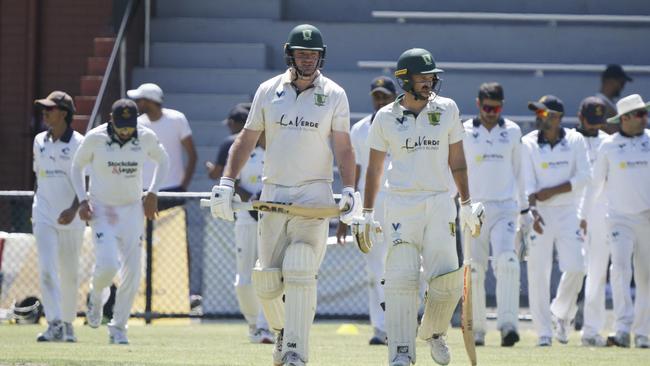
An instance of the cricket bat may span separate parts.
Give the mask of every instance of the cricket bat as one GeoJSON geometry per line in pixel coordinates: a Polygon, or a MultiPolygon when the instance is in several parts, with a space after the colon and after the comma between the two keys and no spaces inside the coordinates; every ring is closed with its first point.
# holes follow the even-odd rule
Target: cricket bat
{"type": "Polygon", "coordinates": [[[477,358],[474,338],[473,321],[472,300],[471,261],[471,232],[469,227],[465,227],[462,232],[462,236],[464,251],[464,280],[461,317],[461,326],[465,347],[472,366],[477,365],[477,358]]]}
{"type": "MultiPolygon", "coordinates": [[[[317,206],[305,206],[284,202],[275,202],[254,200],[250,202],[233,202],[233,210],[254,210],[262,212],[279,213],[294,216],[299,216],[309,218],[325,218],[338,217],[341,212],[337,205],[317,206]]],[[[201,207],[210,207],[210,200],[206,199],[201,199],[200,204],[201,207]]]]}

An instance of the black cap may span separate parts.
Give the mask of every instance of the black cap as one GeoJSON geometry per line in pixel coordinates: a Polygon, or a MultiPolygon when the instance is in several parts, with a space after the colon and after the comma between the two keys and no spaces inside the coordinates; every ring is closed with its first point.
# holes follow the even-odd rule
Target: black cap
{"type": "Polygon", "coordinates": [[[528,102],[528,109],[532,111],[536,111],[540,109],[546,110],[546,109],[560,113],[564,113],[564,107],[563,103],[560,99],[555,96],[551,95],[545,95],[538,100],[540,101],[534,102],[528,102]]]}
{"type": "Polygon", "coordinates": [[[52,91],[46,98],[42,99],[35,100],[34,104],[44,107],[56,107],[67,110],[71,113],[75,113],[75,109],[72,97],[66,93],[62,91],[52,91]]]}
{"type": "Polygon", "coordinates": [[[223,120],[223,124],[227,124],[228,120],[232,120],[238,123],[245,123],[248,117],[250,109],[250,103],[238,103],[231,109],[228,115],[227,119],[223,120]]]}
{"type": "Polygon", "coordinates": [[[606,68],[601,75],[602,79],[623,79],[630,82],[634,80],[626,74],[623,69],[621,65],[615,64],[611,64],[606,66],[606,68]]]}
{"type": "Polygon", "coordinates": [[[130,127],[136,127],[137,123],[138,111],[136,103],[132,100],[128,99],[120,99],[113,103],[112,108],[112,118],[114,123],[117,128],[130,127]]]}
{"type": "Polygon", "coordinates": [[[580,115],[586,119],[588,123],[593,125],[604,124],[606,123],[606,117],[605,113],[607,108],[603,101],[597,97],[592,96],[586,98],[582,100],[579,111],[580,115]]]}
{"type": "Polygon", "coordinates": [[[394,83],[392,79],[386,76],[379,76],[372,80],[370,90],[371,88],[370,94],[373,94],[375,92],[381,92],[385,94],[396,94],[396,89],[394,83]]]}

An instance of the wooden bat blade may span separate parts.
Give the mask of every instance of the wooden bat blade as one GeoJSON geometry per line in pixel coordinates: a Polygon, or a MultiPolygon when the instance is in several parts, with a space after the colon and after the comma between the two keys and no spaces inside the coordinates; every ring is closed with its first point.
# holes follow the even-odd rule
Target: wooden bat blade
{"type": "Polygon", "coordinates": [[[288,215],[305,217],[310,218],[328,218],[340,216],[340,211],[339,207],[335,205],[325,206],[304,206],[281,202],[252,201],[252,209],[262,212],[280,213],[288,215]]]}
{"type": "Polygon", "coordinates": [[[471,231],[466,227],[462,232],[462,236],[465,256],[464,259],[464,280],[461,317],[461,326],[465,347],[472,366],[477,365],[477,358],[475,345],[473,324],[472,285],[471,250],[471,231]]]}

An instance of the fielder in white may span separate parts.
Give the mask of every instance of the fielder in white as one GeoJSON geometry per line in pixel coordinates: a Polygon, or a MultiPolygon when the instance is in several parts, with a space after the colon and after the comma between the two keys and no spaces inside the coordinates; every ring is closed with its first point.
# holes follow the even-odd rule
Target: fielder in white
{"type": "Polygon", "coordinates": [[[556,97],[549,95],[543,97],[537,102],[530,102],[528,108],[536,112],[539,128],[523,137],[522,167],[525,179],[525,190],[529,200],[530,211],[534,219],[533,232],[529,233],[528,268],[529,290],[529,301],[533,322],[539,338],[538,346],[552,346],[553,327],[556,339],[561,343],[567,343],[570,325],[577,311],[576,301],[581,288],[585,272],[582,248],[584,240],[581,233],[577,212],[579,200],[590,177],[590,168],[583,136],[573,130],[565,129],[560,125],[564,110],[563,103],[556,97]],[[553,246],[558,252],[560,269],[563,273],[555,296],[549,308],[550,280],[553,261],[553,246]]]}
{"type": "Polygon", "coordinates": [[[79,287],[79,256],[85,224],[77,217],[78,202],[71,182],[70,171],[73,157],[84,137],[70,127],[75,109],[72,98],[64,92],[54,90],[47,98],[34,101],[36,106],[41,108],[44,122],[50,128],[35,137],[33,145],[33,170],[36,176],[37,185],[32,208],[32,223],[38,251],[40,285],[44,310],[48,325],[48,329],[37,337],[38,342],[57,341],[76,342],[72,323],[76,317],[77,294],[79,287]]]}
{"type": "Polygon", "coordinates": [[[102,317],[102,292],[109,287],[119,270],[120,278],[115,302],[113,318],[108,325],[110,344],[128,344],[127,323],[132,305],[140,284],[142,261],[142,238],[144,226],[144,216],[153,220],[157,212],[157,193],[168,171],[168,156],[153,131],[137,123],[138,109],[132,100],[120,99],[112,105],[111,122],[103,124],[89,131],[74,158],[72,169],[72,181],[80,204],[79,215],[82,220],[89,221],[92,229],[96,260],[91,286],[87,315],[88,325],[94,328],[99,327],[102,317]],[[153,160],[157,166],[154,173],[154,178],[143,200],[142,195],[142,170],[145,160],[153,160]],[[90,186],[88,196],[82,172],[85,166],[90,166],[90,186]]]}
{"type": "MultiPolygon", "coordinates": [[[[607,228],[612,261],[611,282],[613,292],[616,334],[612,339],[615,344],[622,347],[630,347],[630,333],[635,333],[635,345],[639,348],[649,348],[650,318],[650,269],[647,264],[650,259],[650,191],[646,188],[650,181],[650,131],[646,129],[650,103],[645,103],[637,93],[621,99],[617,103],[617,116],[608,119],[608,123],[621,123],[619,132],[607,137],[599,149],[593,171],[593,179],[585,194],[583,212],[589,213],[595,205],[594,201],[603,193],[607,199],[607,228]],[[633,267],[636,286],[635,300],[633,305],[630,284],[633,267]]],[[[587,230],[593,227],[591,222],[587,221],[587,230]]]]}
{"type": "Polygon", "coordinates": [[[416,361],[415,345],[418,311],[418,294],[421,266],[428,284],[424,314],[417,334],[429,343],[433,360],[439,364],[446,365],[450,362],[450,354],[445,339],[452,315],[461,295],[463,284],[463,274],[458,265],[455,235],[456,208],[449,194],[448,176],[450,168],[462,200],[460,215],[461,225],[469,225],[475,235],[479,232],[482,207],[480,203],[472,205],[469,196],[466,166],[463,150],[463,128],[456,103],[433,92],[442,70],[437,68],[430,52],[415,47],[404,52],[398,60],[395,75],[405,93],[399,96],[395,102],[380,109],[371,125],[368,140],[370,153],[365,185],[365,203],[362,217],[354,220],[353,232],[372,233],[378,225],[374,218],[375,197],[380,189],[386,155],[390,154],[391,162],[386,175],[386,185],[389,193],[385,203],[385,222],[384,235],[390,242],[386,260],[385,287],[386,328],[388,337],[388,361],[391,366],[406,366],[416,361]]]}
{"type": "MultiPolygon", "coordinates": [[[[356,166],[355,183],[358,191],[363,194],[365,186],[365,177],[367,169],[370,149],[367,143],[368,133],[377,112],[382,107],[393,102],[396,96],[396,91],[394,83],[389,77],[380,76],[372,80],[370,94],[372,98],[374,112],[354,124],[350,133],[351,139],[355,154],[356,166]]],[[[384,273],[387,245],[384,239],[375,242],[371,251],[364,255],[368,274],[369,294],[369,312],[370,322],[373,328],[373,337],[368,341],[370,345],[387,345],[384,317],[384,311],[381,305],[384,301],[384,291],[381,283],[384,273]]],[[[375,218],[381,226],[385,226],[383,218],[385,191],[382,186],[375,201],[376,214],[375,218]]],[[[347,224],[339,222],[337,237],[339,244],[344,242],[347,229],[347,224]]],[[[389,159],[385,160],[385,170],[388,166],[389,159]]]]}
{"type": "Polygon", "coordinates": [[[497,279],[496,295],[498,316],[497,327],[501,333],[501,346],[510,347],[520,340],[517,329],[519,302],[520,274],[519,260],[515,251],[515,239],[519,214],[528,212],[528,201],[525,195],[521,170],[521,130],[515,122],[501,117],[504,100],[503,87],[497,83],[485,83],[480,86],[477,101],[479,116],[464,122],[465,132],[463,146],[467,160],[470,194],[473,200],[482,203],[489,214],[483,224],[480,235],[472,240],[473,314],[474,324],[475,344],[481,346],[485,344],[486,322],[486,312],[485,275],[491,248],[493,260],[491,264],[497,279]]]}
{"type": "MultiPolygon", "coordinates": [[[[599,334],[603,331],[606,319],[605,296],[605,290],[610,254],[610,250],[607,241],[606,207],[607,197],[601,194],[589,212],[583,213],[580,207],[578,214],[585,239],[584,245],[586,265],[586,279],[584,305],[584,320],[581,341],[584,346],[597,347],[607,346],[606,339],[599,334]],[[587,222],[589,222],[589,230],[587,230],[587,222]]],[[[602,100],[596,97],[587,97],[581,103],[578,115],[580,123],[576,131],[583,135],[587,148],[587,152],[590,164],[594,164],[599,148],[608,135],[602,130],[606,121],[607,106],[602,100]]]]}
{"type": "MultiPolygon", "coordinates": [[[[266,135],[266,148],[263,178],[262,200],[320,206],[334,204],[331,185],[333,178],[333,149],[344,187],[340,204],[343,211],[341,219],[348,223],[361,207],[360,196],[353,191],[355,162],[349,135],[349,109],[347,97],[343,89],[320,72],[326,50],[320,31],[311,25],[304,24],[296,27],[290,32],[285,48],[285,59],[289,67],[286,72],[262,83],[256,92],[246,125],[231,147],[229,159],[219,186],[214,186],[211,211],[214,217],[233,220],[232,206],[234,181],[252,152],[262,132],[266,135]]],[[[259,224],[258,264],[253,272],[253,283],[271,329],[278,333],[272,359],[275,365],[297,366],[307,364],[309,357],[309,334],[315,313],[317,273],[324,256],[328,231],[328,220],[293,217],[277,213],[260,214],[259,224]]]]}

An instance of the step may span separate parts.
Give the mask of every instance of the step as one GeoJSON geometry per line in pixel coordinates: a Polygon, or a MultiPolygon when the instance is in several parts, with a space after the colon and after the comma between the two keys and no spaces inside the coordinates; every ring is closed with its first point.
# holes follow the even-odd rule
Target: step
{"type": "Polygon", "coordinates": [[[281,0],[250,0],[233,2],[232,0],[156,0],[156,16],[161,17],[204,17],[227,18],[237,17],[274,19],[279,20],[281,16],[281,0]]]}
{"type": "Polygon", "coordinates": [[[86,65],[87,65],[87,75],[93,75],[100,76],[104,75],[106,69],[108,64],[109,57],[88,57],[86,65]]]}
{"type": "Polygon", "coordinates": [[[157,42],[152,44],[151,49],[151,66],[160,67],[206,67],[252,69],[262,69],[267,67],[266,58],[266,48],[264,44],[258,43],[242,44],[244,43],[201,43],[189,42],[185,43],[173,42],[157,42]]]}
{"type": "Polygon", "coordinates": [[[167,92],[165,95],[165,107],[171,108],[183,112],[190,121],[195,120],[222,120],[226,118],[231,108],[238,103],[251,101],[251,96],[244,94],[217,94],[195,93],[171,93],[167,92]]]}
{"type": "Polygon", "coordinates": [[[101,85],[104,76],[91,76],[87,75],[81,77],[80,86],[80,93],[83,95],[98,95],[101,85]]]}
{"type": "Polygon", "coordinates": [[[76,114],[73,116],[73,120],[71,125],[74,130],[80,133],[85,134],[87,129],[88,123],[90,119],[90,115],[82,115],[76,114]]]}
{"type": "Polygon", "coordinates": [[[97,97],[95,96],[75,96],[74,99],[76,113],[82,115],[91,115],[93,107],[97,97]]]}
{"type": "Polygon", "coordinates": [[[224,120],[191,120],[190,125],[192,132],[193,140],[196,146],[219,146],[222,141],[230,134],[230,130],[221,122],[224,120]]]}
{"type": "Polygon", "coordinates": [[[113,48],[115,43],[115,38],[109,37],[99,37],[94,39],[94,57],[110,57],[113,48]]]}
{"type": "Polygon", "coordinates": [[[154,81],[167,93],[195,93],[244,94],[252,96],[261,82],[278,74],[272,71],[257,70],[187,68],[156,68],[152,67],[147,69],[143,68],[134,68],[132,85],[138,86],[142,83],[154,81]]]}

